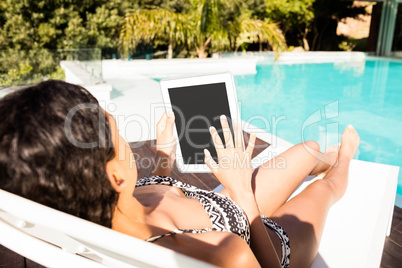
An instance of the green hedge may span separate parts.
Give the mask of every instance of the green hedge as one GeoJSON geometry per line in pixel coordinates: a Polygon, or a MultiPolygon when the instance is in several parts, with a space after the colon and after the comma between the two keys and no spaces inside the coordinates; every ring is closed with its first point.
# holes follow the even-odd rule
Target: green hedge
{"type": "Polygon", "coordinates": [[[44,49],[36,50],[21,50],[10,49],[6,50],[0,51],[0,87],[5,87],[22,85],[38,83],[38,82],[49,79],[65,79],[65,75],[59,64],[60,59],[57,52],[44,49]]]}

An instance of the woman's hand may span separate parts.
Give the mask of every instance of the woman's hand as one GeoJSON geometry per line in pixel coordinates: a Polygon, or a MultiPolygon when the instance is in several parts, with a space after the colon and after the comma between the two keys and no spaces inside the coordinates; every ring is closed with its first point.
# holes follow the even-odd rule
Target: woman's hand
{"type": "Polygon", "coordinates": [[[165,112],[160,120],[157,124],[156,129],[156,137],[157,135],[156,143],[156,148],[155,165],[151,172],[153,175],[170,176],[171,169],[175,160],[175,152],[176,140],[173,133],[173,129],[175,120],[174,114],[171,110],[167,113],[165,112]]]}
{"type": "Polygon", "coordinates": [[[244,151],[242,147],[242,133],[240,123],[234,123],[234,141],[233,141],[230,129],[226,118],[223,114],[220,119],[221,121],[226,148],[224,148],[223,143],[216,130],[213,126],[209,129],[217,152],[218,160],[219,164],[216,163],[211,156],[210,152],[206,149],[204,149],[205,158],[205,162],[217,178],[228,191],[232,198],[247,193],[253,193],[251,179],[253,170],[251,164],[251,157],[254,147],[256,137],[255,134],[251,134],[247,149],[244,151]]]}
{"type": "Polygon", "coordinates": [[[156,129],[156,150],[165,154],[165,155],[170,157],[174,159],[175,157],[175,148],[176,142],[175,138],[173,134],[173,130],[175,119],[174,113],[171,111],[168,112],[163,114],[160,120],[157,124],[156,129]]]}

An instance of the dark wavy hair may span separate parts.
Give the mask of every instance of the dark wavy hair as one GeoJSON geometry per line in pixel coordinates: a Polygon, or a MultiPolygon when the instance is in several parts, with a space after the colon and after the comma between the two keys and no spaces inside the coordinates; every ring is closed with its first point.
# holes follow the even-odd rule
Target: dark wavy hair
{"type": "Polygon", "coordinates": [[[0,100],[0,188],[45,205],[105,226],[111,227],[112,216],[118,197],[106,175],[106,163],[115,157],[114,146],[111,141],[111,133],[109,123],[104,112],[100,107],[97,100],[84,88],[64,82],[50,80],[9,94],[0,100]]]}

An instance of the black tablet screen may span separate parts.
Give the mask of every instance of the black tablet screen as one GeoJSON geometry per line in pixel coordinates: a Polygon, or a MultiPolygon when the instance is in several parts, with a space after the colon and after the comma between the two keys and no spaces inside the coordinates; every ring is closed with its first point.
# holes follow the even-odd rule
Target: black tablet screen
{"type": "Polygon", "coordinates": [[[184,163],[187,164],[204,164],[204,147],[209,150],[213,158],[217,161],[217,156],[209,130],[209,126],[214,126],[217,130],[224,144],[225,144],[220,121],[220,117],[223,113],[228,119],[233,138],[233,131],[225,82],[220,83],[201,85],[172,88],[168,90],[172,106],[175,116],[175,121],[177,130],[184,163]]]}

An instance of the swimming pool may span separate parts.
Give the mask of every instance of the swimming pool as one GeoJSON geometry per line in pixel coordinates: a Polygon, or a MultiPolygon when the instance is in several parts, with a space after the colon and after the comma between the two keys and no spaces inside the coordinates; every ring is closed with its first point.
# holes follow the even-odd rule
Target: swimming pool
{"type": "MultiPolygon", "coordinates": [[[[361,143],[356,158],[361,160],[398,166],[402,166],[402,61],[368,57],[364,60],[348,62],[296,64],[284,64],[260,61],[257,67],[257,73],[253,75],[235,75],[237,94],[240,105],[242,119],[277,136],[294,143],[312,139],[320,143],[321,148],[340,143],[340,136],[347,125],[352,124],[357,130],[361,138],[361,143]]],[[[399,174],[397,194],[402,195],[402,171],[399,174]]]]}

